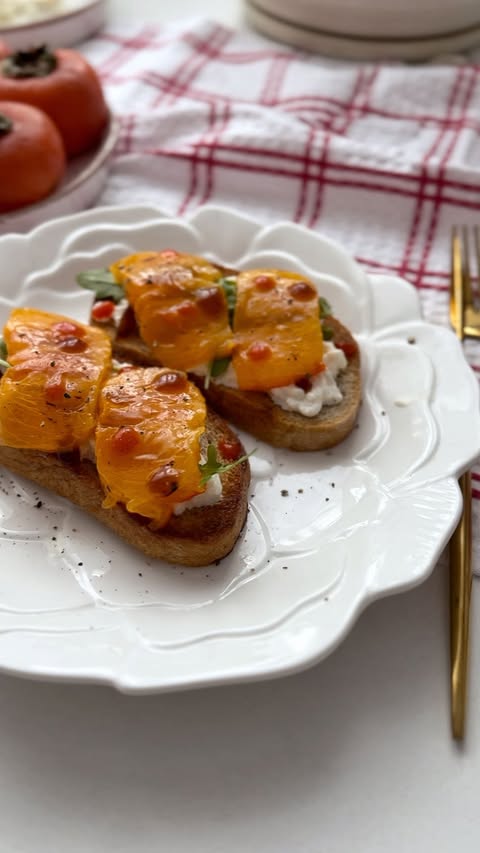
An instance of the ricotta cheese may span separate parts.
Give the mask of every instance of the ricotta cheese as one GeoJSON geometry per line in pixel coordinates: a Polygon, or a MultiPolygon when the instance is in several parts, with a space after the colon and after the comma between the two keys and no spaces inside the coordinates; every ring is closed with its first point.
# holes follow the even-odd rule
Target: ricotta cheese
{"type": "MultiPolygon", "coordinates": [[[[311,380],[312,386],[310,390],[306,391],[295,385],[290,385],[272,389],[268,394],[275,404],[288,411],[296,412],[306,417],[313,417],[319,414],[324,406],[330,406],[340,403],[343,397],[336,381],[339,372],[345,369],[348,363],[344,352],[335,346],[332,342],[324,341],[324,353],[323,360],[327,368],[311,380]]],[[[225,372],[211,381],[232,388],[238,387],[234,368],[231,363],[225,372]]],[[[206,365],[195,369],[196,374],[205,375],[206,365]]]]}
{"type": "Polygon", "coordinates": [[[222,483],[219,475],[215,473],[207,482],[205,492],[195,496],[187,501],[180,503],[174,505],[174,515],[181,515],[185,510],[212,505],[220,501],[222,497],[222,483]]]}

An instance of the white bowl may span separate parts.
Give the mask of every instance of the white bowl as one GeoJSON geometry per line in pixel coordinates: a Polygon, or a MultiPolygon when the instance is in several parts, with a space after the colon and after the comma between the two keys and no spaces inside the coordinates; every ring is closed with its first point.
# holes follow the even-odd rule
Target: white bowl
{"type": "Polygon", "coordinates": [[[106,0],[65,0],[61,13],[24,23],[0,28],[0,37],[14,50],[28,48],[35,44],[47,44],[51,47],[68,47],[86,39],[101,28],[105,24],[106,16],[106,0]]]}

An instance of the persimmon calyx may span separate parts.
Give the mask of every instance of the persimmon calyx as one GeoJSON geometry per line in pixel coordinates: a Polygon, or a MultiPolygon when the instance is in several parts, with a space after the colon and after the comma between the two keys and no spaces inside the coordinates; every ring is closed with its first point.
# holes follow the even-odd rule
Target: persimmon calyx
{"type": "Polygon", "coordinates": [[[54,53],[44,45],[28,50],[20,50],[6,57],[0,64],[1,75],[5,77],[18,79],[37,78],[47,76],[55,70],[57,66],[57,59],[54,53]]]}
{"type": "Polygon", "coordinates": [[[5,115],[0,112],[0,137],[6,135],[11,132],[13,128],[13,124],[12,120],[5,115]]]}

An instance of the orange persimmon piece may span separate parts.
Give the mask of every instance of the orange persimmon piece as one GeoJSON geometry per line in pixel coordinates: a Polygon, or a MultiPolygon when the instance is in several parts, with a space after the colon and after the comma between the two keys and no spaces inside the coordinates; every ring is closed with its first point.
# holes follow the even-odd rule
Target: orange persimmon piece
{"type": "Polygon", "coordinates": [[[106,382],[101,393],[99,416],[95,439],[97,467],[106,496],[103,506],[109,508],[118,503],[125,505],[128,511],[139,514],[152,520],[157,528],[167,524],[175,505],[205,491],[199,468],[200,456],[200,438],[205,429],[206,415],[206,404],[201,394],[182,372],[157,367],[153,368],[137,368],[115,375],[106,382]]]}
{"type": "Polygon", "coordinates": [[[121,259],[109,268],[118,282],[124,285],[127,298],[133,309],[140,335],[155,356],[162,364],[176,369],[187,370],[210,363],[213,359],[228,356],[232,350],[233,338],[229,323],[227,300],[220,283],[221,275],[220,269],[202,258],[169,250],[161,252],[141,252],[121,259]]]}
{"type": "Polygon", "coordinates": [[[323,370],[323,342],[317,290],[310,282],[300,275],[280,270],[255,269],[240,273],[237,279],[237,298],[234,319],[235,347],[233,357],[233,364],[240,389],[261,391],[293,384],[306,375],[314,375],[323,370]]]}
{"type": "Polygon", "coordinates": [[[96,423],[98,397],[101,383],[111,371],[111,345],[108,337],[102,330],[90,327],[62,316],[28,308],[19,308],[12,311],[4,330],[4,338],[7,348],[9,366],[0,382],[0,443],[11,447],[52,452],[64,452],[72,450],[85,443],[92,434],[96,423]]]}

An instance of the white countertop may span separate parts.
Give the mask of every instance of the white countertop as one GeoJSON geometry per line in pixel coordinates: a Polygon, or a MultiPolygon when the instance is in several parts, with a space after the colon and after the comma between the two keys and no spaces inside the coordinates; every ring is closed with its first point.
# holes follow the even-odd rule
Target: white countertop
{"type": "MultiPolygon", "coordinates": [[[[125,697],[103,687],[38,685],[0,675],[0,853],[145,853],[156,850],[191,853],[244,853],[248,848],[265,853],[450,853],[473,853],[480,849],[480,823],[477,814],[480,785],[480,585],[474,583],[470,710],[467,741],[460,751],[449,737],[447,572],[444,560],[426,584],[411,592],[375,603],[363,616],[339,649],[320,665],[300,675],[266,683],[152,697],[125,697]]],[[[111,14],[119,19],[122,13],[160,20],[182,15],[209,15],[226,23],[241,24],[240,2],[178,0],[173,4],[152,0],[111,0],[111,14]]]]}

